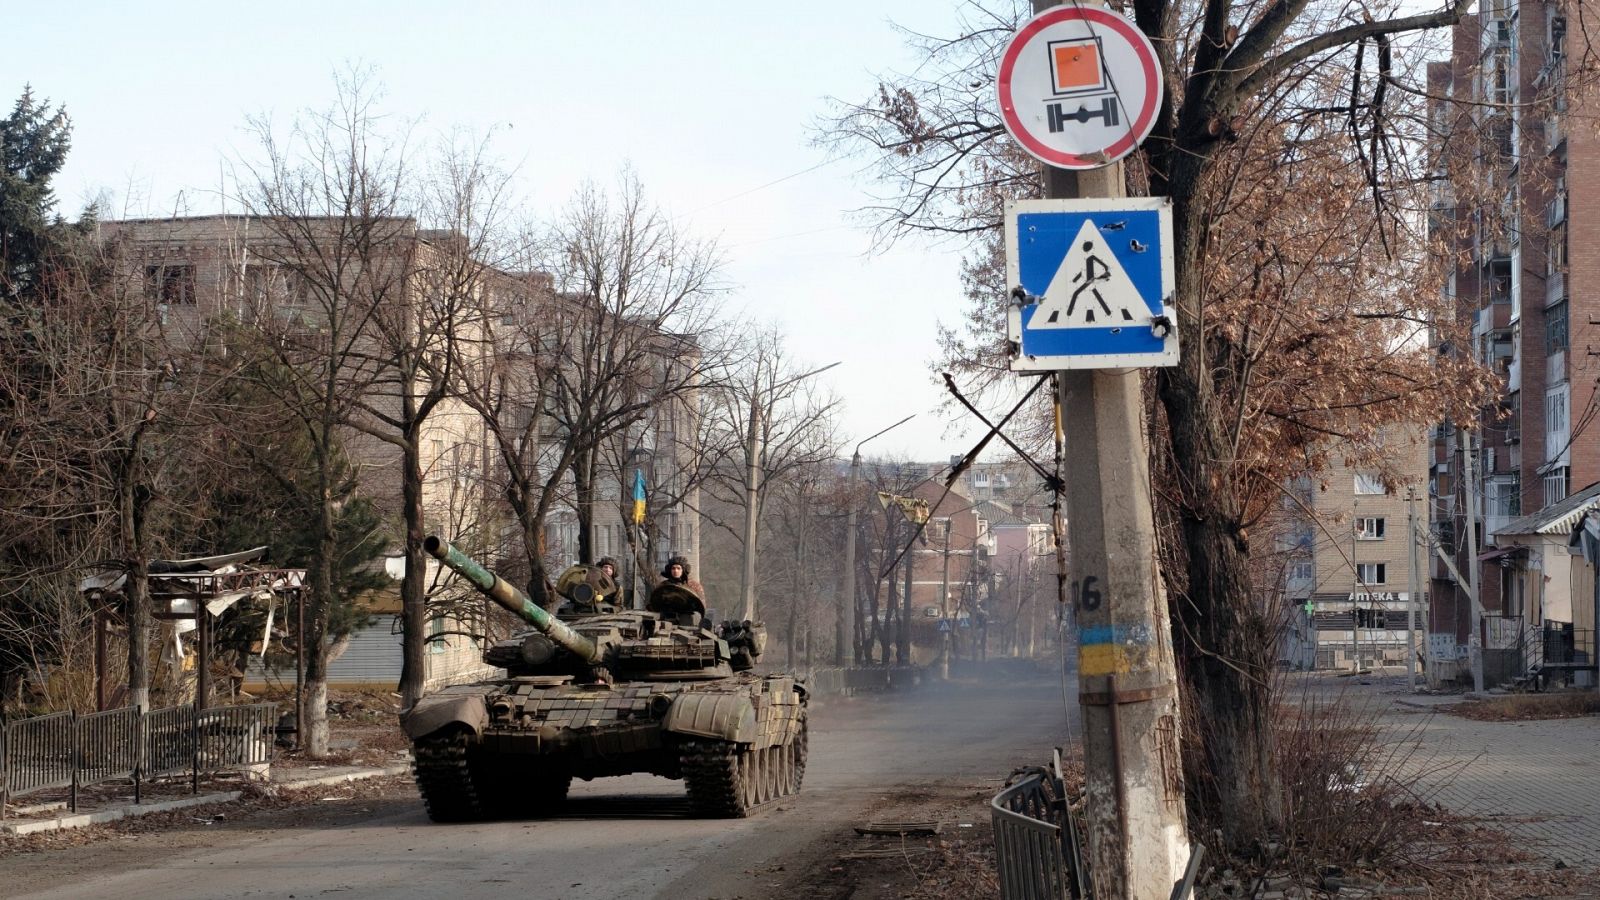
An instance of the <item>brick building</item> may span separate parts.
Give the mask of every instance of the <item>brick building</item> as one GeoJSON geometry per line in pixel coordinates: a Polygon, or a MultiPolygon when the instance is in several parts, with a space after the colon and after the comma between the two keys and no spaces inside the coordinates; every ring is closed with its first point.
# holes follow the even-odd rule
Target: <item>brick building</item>
{"type": "Polygon", "coordinates": [[[1442,423],[1435,428],[1430,479],[1432,534],[1439,551],[1432,559],[1431,653],[1440,666],[1470,662],[1481,646],[1499,652],[1527,642],[1529,633],[1555,621],[1544,596],[1545,584],[1570,580],[1568,558],[1544,551],[1524,533],[1552,527],[1570,529],[1567,499],[1600,480],[1600,432],[1595,429],[1597,362],[1589,348],[1600,347],[1600,269],[1600,180],[1587,173],[1590,162],[1600,164],[1600,141],[1591,125],[1597,99],[1567,55],[1568,4],[1489,0],[1454,29],[1450,59],[1429,64],[1435,189],[1431,219],[1434,235],[1453,244],[1461,260],[1442,285],[1472,335],[1470,347],[1442,347],[1440,352],[1470,352],[1502,377],[1502,392],[1469,430],[1442,423]],[[1476,568],[1481,623],[1475,627],[1470,585],[1476,568]]]}

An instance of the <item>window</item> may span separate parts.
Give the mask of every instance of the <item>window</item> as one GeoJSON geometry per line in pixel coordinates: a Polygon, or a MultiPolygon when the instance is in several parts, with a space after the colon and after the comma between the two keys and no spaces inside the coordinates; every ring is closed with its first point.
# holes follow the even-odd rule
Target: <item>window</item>
{"type": "Polygon", "coordinates": [[[1547,245],[1547,272],[1552,274],[1564,271],[1567,265],[1567,247],[1566,230],[1563,226],[1550,232],[1547,245]]]}
{"type": "Polygon", "coordinates": [[[1358,563],[1357,568],[1357,577],[1360,584],[1365,586],[1380,585],[1386,583],[1386,563],[1358,563]]]}
{"type": "Polygon", "coordinates": [[[1568,397],[1568,384],[1562,383],[1544,392],[1544,433],[1546,460],[1560,460],[1565,453],[1568,442],[1568,416],[1566,416],[1566,397],[1568,397]]]}
{"type": "Polygon", "coordinates": [[[942,545],[949,539],[950,531],[950,518],[932,518],[928,522],[925,530],[925,534],[929,541],[942,545]]]}
{"type": "Polygon", "coordinates": [[[1356,627],[1363,628],[1387,628],[1387,610],[1380,608],[1356,608],[1354,616],[1356,627]]]}
{"type": "Polygon", "coordinates": [[[1565,299],[1545,310],[1546,354],[1552,354],[1565,351],[1569,347],[1568,303],[1565,299]]]}
{"type": "Polygon", "coordinates": [[[1552,469],[1543,475],[1542,481],[1544,506],[1553,505],[1568,497],[1568,484],[1570,473],[1570,467],[1560,466],[1552,469]]]}
{"type": "MultiPolygon", "coordinates": [[[[1511,62],[1509,49],[1499,48],[1492,54],[1489,99],[1492,103],[1507,103],[1509,99],[1511,62]]],[[[1495,23],[1497,35],[1509,36],[1509,30],[1503,21],[1495,23]]]]}
{"type": "Polygon", "coordinates": [[[1306,589],[1314,585],[1314,565],[1311,559],[1299,558],[1290,561],[1287,567],[1286,576],[1288,590],[1306,589]]]}
{"type": "Polygon", "coordinates": [[[1488,283],[1491,302],[1496,303],[1511,303],[1512,287],[1512,276],[1511,261],[1509,257],[1496,257],[1490,261],[1488,276],[1488,283]]]}
{"type": "Polygon", "coordinates": [[[1315,530],[1310,522],[1297,521],[1291,529],[1289,535],[1289,546],[1304,549],[1311,549],[1315,540],[1315,530]]]}
{"type": "Polygon", "coordinates": [[[1383,495],[1388,492],[1381,479],[1375,476],[1363,473],[1355,473],[1354,478],[1354,492],[1358,495],[1383,495]]]}
{"type": "Polygon", "coordinates": [[[1381,517],[1358,517],[1356,521],[1356,534],[1359,540],[1380,540],[1384,538],[1385,532],[1385,519],[1381,517]]]}
{"type": "Polygon", "coordinates": [[[144,292],[146,298],[166,305],[192,305],[195,301],[195,275],[193,266],[183,265],[149,265],[145,267],[144,292]]]}
{"type": "Polygon", "coordinates": [[[445,617],[441,614],[432,617],[429,621],[429,638],[427,645],[430,653],[434,654],[443,653],[447,648],[448,638],[444,637],[445,625],[445,617]]]}

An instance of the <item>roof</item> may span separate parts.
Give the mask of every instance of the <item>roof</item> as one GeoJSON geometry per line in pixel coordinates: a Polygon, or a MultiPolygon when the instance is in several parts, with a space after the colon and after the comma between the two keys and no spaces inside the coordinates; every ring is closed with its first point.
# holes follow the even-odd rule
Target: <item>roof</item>
{"type": "Polygon", "coordinates": [[[1031,523],[1006,506],[991,500],[985,500],[979,502],[976,506],[978,513],[989,522],[991,528],[996,527],[1012,527],[1025,526],[1031,523]]]}
{"type": "Polygon", "coordinates": [[[1600,508],[1600,481],[1536,513],[1513,520],[1495,530],[1495,535],[1545,535],[1570,534],[1587,511],[1600,508]]]}

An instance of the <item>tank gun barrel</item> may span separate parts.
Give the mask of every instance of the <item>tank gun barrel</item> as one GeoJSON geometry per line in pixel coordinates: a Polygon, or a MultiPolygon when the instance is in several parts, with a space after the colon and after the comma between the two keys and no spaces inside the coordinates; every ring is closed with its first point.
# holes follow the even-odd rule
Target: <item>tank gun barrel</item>
{"type": "Polygon", "coordinates": [[[515,586],[491,572],[438,536],[432,534],[424,540],[424,549],[442,563],[467,579],[481,592],[499,605],[517,615],[558,644],[591,664],[601,662],[602,651],[595,642],[580,634],[536,604],[515,586]]]}

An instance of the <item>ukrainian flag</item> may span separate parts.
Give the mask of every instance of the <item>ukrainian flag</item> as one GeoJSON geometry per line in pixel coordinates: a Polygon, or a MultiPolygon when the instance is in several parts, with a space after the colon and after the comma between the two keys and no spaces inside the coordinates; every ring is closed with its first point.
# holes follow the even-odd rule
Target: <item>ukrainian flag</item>
{"type": "Polygon", "coordinates": [[[636,469],[633,487],[633,520],[635,524],[642,524],[645,518],[646,504],[646,484],[642,469],[636,469]]]}

